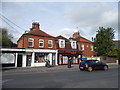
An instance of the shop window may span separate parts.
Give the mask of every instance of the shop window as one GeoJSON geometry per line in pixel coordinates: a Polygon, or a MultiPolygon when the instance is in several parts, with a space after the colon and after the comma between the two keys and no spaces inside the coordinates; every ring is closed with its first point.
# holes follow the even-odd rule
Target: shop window
{"type": "Polygon", "coordinates": [[[52,40],[48,40],[48,48],[52,48],[52,40]]]}
{"type": "Polygon", "coordinates": [[[39,41],[39,47],[43,48],[44,46],[44,41],[45,40],[41,39],[39,41]]]}
{"type": "Polygon", "coordinates": [[[74,49],[76,49],[76,41],[71,41],[71,47],[74,49]]]}
{"type": "Polygon", "coordinates": [[[47,54],[39,53],[35,53],[35,63],[41,63],[46,61],[48,56],[47,54]]]}
{"type": "Polygon", "coordinates": [[[84,45],[83,43],[81,48],[82,48],[83,51],[84,49],[84,45]]]}
{"type": "Polygon", "coordinates": [[[28,38],[28,47],[33,47],[34,45],[34,39],[32,38],[28,38]]]}
{"type": "Polygon", "coordinates": [[[63,56],[63,64],[68,64],[68,57],[67,56],[63,56]]]}
{"type": "Polygon", "coordinates": [[[73,57],[73,63],[78,63],[78,59],[75,57],[73,57]]]}

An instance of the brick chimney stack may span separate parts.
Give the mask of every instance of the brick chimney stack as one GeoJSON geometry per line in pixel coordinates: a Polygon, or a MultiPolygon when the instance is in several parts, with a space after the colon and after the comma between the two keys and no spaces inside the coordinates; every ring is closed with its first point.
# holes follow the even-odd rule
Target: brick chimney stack
{"type": "Polygon", "coordinates": [[[74,38],[80,37],[80,33],[78,32],[74,32],[73,37],[74,38]]]}
{"type": "Polygon", "coordinates": [[[38,27],[40,26],[38,22],[34,22],[33,21],[31,30],[41,29],[38,27]]]}

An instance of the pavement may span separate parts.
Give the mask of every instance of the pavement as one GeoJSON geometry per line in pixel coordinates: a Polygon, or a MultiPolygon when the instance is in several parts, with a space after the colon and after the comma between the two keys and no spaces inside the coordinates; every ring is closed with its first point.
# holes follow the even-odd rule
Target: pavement
{"type": "MultiPolygon", "coordinates": [[[[34,67],[25,67],[11,68],[9,70],[9,68],[1,71],[4,73],[10,73],[8,72],[13,73],[11,72],[17,73],[22,72],[26,73],[31,72],[37,72],[41,73],[46,72],[54,72],[67,71],[78,71],[79,69],[79,65],[78,64],[75,64],[71,65],[71,68],[68,68],[68,65],[60,65],[52,67],[49,68],[44,66],[34,67]]],[[[107,64],[109,65],[109,68],[118,68],[118,64],[113,64],[115,63],[111,64],[107,64]]]]}

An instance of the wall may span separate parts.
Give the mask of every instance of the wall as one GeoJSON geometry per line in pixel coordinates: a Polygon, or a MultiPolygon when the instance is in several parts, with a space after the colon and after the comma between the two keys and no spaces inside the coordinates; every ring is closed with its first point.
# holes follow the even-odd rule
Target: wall
{"type": "Polygon", "coordinates": [[[115,57],[110,57],[104,56],[100,56],[101,60],[102,61],[106,63],[116,63],[117,58],[115,57]]]}
{"type": "Polygon", "coordinates": [[[29,48],[38,48],[38,49],[51,49],[51,48],[48,48],[48,40],[53,40],[53,48],[52,49],[54,49],[55,48],[55,39],[54,38],[50,38],[50,37],[39,37],[39,36],[33,36],[33,35],[24,35],[24,41],[23,40],[22,38],[20,40],[18,44],[18,48],[28,48],[28,38],[33,38],[34,39],[34,47],[29,47],[29,48]],[[41,48],[39,47],[39,39],[44,39],[44,48],[41,48]],[[22,44],[24,44],[24,46],[22,44]],[[24,42],[24,43],[23,43],[24,42]]]}
{"type": "Polygon", "coordinates": [[[92,43],[82,42],[81,41],[79,45],[81,51],[82,49],[82,44],[84,44],[84,48],[83,53],[84,57],[89,57],[94,56],[94,51],[90,50],[90,45],[91,47],[92,43]],[[87,48],[87,46],[88,46],[88,47],[87,48]]]}

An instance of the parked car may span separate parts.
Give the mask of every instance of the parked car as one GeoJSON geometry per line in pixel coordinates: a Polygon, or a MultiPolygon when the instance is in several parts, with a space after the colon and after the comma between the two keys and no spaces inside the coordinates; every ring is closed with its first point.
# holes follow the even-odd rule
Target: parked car
{"type": "Polygon", "coordinates": [[[107,64],[97,60],[84,60],[86,61],[82,61],[79,65],[79,69],[82,70],[87,70],[91,72],[91,71],[100,69],[107,70],[108,70],[108,65],[107,64]]]}

